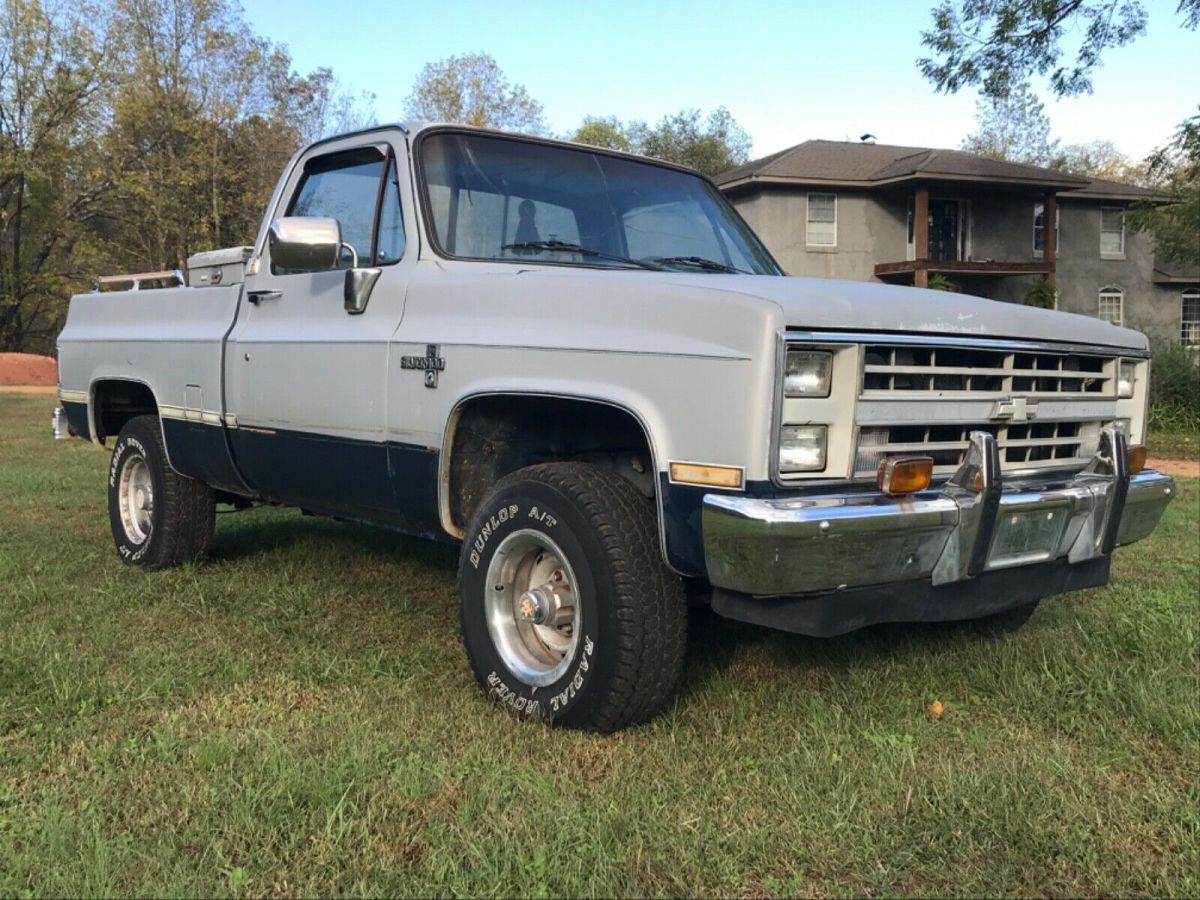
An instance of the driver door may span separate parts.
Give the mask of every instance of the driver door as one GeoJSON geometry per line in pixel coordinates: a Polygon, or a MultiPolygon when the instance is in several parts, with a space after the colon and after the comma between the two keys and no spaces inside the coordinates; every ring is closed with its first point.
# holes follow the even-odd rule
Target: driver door
{"type": "Polygon", "coordinates": [[[363,518],[385,518],[394,505],[385,442],[388,343],[401,318],[408,277],[399,173],[407,156],[376,136],[372,142],[341,141],[315,149],[298,165],[279,207],[283,215],[336,218],[344,244],[336,268],[323,271],[284,269],[272,262],[269,245],[262,247],[257,272],[247,277],[244,301],[226,351],[227,405],[235,420],[230,434],[238,467],[249,484],[270,499],[323,512],[350,513],[363,518]],[[381,270],[365,309],[353,315],[344,307],[344,284],[353,264],[381,270]]]}

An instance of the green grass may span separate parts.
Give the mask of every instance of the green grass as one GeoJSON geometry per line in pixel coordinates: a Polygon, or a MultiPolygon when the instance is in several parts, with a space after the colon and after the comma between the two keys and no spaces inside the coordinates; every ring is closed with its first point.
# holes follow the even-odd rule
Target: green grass
{"type": "Polygon", "coordinates": [[[50,398],[0,395],[0,895],[449,895],[1197,895],[1200,891],[1200,545],[1200,482],[1186,482],[1153,539],[1117,553],[1113,586],[1046,602],[1022,633],[989,642],[947,627],[887,627],[823,642],[694,617],[682,692],[672,710],[649,726],[608,738],[514,723],[481,699],[460,648],[455,603],[455,554],[451,549],[272,509],[220,516],[213,563],[152,574],[123,567],[113,551],[105,508],[106,453],[84,444],[49,440],[50,398]],[[926,720],[922,704],[935,697],[946,705],[941,720],[926,720]]]}
{"type": "Polygon", "coordinates": [[[1147,447],[1150,453],[1156,456],[1181,459],[1195,459],[1200,457],[1200,433],[1174,432],[1155,431],[1151,430],[1149,434],[1147,447]]]}

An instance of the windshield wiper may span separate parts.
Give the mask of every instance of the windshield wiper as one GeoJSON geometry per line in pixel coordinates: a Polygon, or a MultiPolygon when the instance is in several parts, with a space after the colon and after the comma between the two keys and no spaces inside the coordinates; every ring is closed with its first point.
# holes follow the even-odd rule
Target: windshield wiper
{"type": "Polygon", "coordinates": [[[730,273],[753,274],[732,266],[699,256],[677,256],[673,257],[656,257],[652,260],[659,265],[671,265],[675,264],[688,265],[708,271],[730,273]]]}
{"type": "Polygon", "coordinates": [[[616,261],[650,270],[661,271],[661,266],[651,262],[636,259],[581,246],[577,244],[555,240],[541,240],[519,242],[503,245],[502,249],[508,250],[550,251],[575,253],[587,257],[591,257],[616,261]]]}

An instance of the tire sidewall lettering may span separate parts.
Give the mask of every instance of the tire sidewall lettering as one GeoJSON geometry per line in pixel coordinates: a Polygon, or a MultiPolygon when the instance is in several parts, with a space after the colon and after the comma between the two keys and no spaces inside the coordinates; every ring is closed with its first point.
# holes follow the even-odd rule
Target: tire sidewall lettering
{"type": "Polygon", "coordinates": [[[151,553],[155,545],[157,510],[152,511],[149,530],[144,541],[139,544],[133,543],[125,532],[120,516],[118,496],[120,477],[130,451],[140,454],[149,469],[151,481],[155,495],[162,497],[162,486],[158,463],[158,455],[153,451],[135,434],[123,434],[115,445],[110,465],[109,486],[110,517],[117,551],[122,560],[128,564],[138,564],[151,553]]]}
{"type": "Polygon", "coordinates": [[[478,517],[464,544],[464,564],[461,570],[460,602],[464,639],[475,662],[477,677],[486,695],[502,708],[521,719],[555,720],[569,715],[579,706],[593,702],[591,686],[597,677],[603,677],[600,650],[605,645],[596,606],[598,593],[593,567],[571,523],[572,510],[562,509],[552,498],[531,496],[524,490],[520,494],[497,497],[478,517]],[[493,645],[483,611],[486,572],[495,549],[508,533],[529,529],[551,535],[569,559],[579,585],[582,608],[581,637],[569,668],[558,681],[543,687],[534,687],[521,681],[507,669],[493,645]]]}

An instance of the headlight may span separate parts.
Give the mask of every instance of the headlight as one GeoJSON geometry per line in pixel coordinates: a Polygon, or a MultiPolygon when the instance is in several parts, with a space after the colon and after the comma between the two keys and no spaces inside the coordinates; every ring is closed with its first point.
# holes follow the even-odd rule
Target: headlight
{"type": "Polygon", "coordinates": [[[802,350],[788,350],[786,357],[786,364],[784,380],[784,393],[787,398],[823,398],[829,396],[832,364],[832,353],[802,350]]]}
{"type": "Polygon", "coordinates": [[[827,426],[784,426],[780,433],[778,463],[780,472],[785,473],[819,471],[825,468],[827,433],[827,426]]]}
{"type": "Polygon", "coordinates": [[[1122,399],[1134,397],[1134,391],[1136,364],[1131,361],[1121,360],[1119,364],[1118,391],[1118,397],[1122,399]]]}

